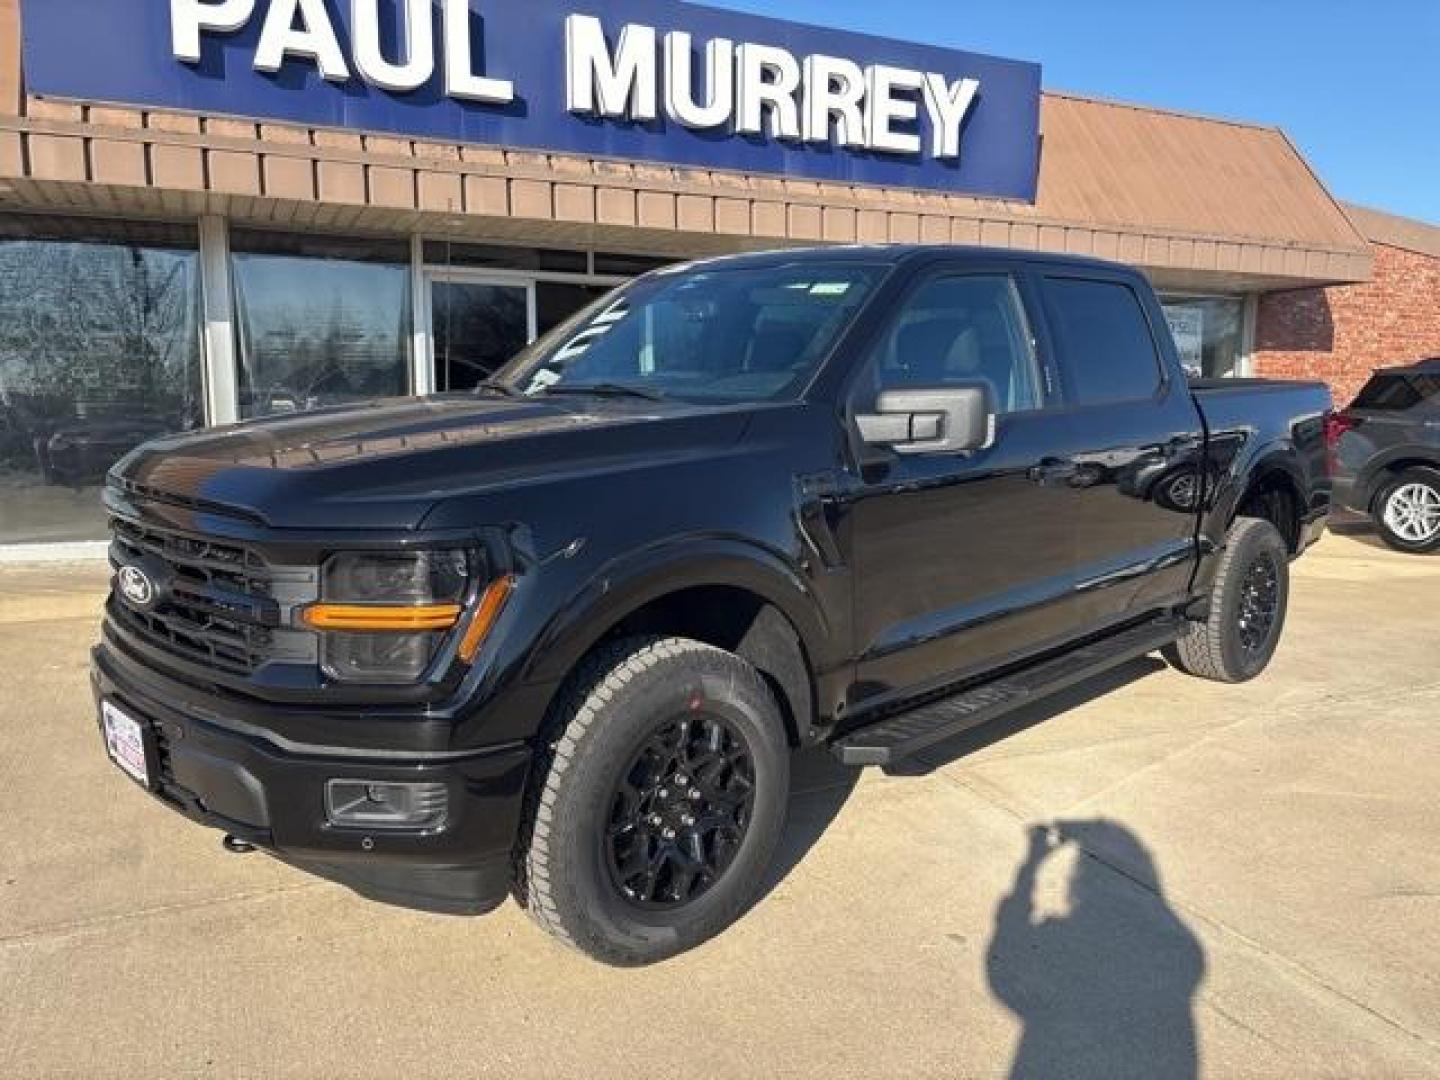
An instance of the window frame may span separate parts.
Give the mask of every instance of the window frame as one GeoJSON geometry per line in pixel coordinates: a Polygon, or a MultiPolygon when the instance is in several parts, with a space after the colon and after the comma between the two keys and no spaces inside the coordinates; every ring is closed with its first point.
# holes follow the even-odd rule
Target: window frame
{"type": "Polygon", "coordinates": [[[1168,396],[1175,381],[1173,366],[1176,362],[1157,332],[1156,314],[1135,281],[1124,275],[1095,271],[1078,272],[1040,267],[1032,271],[1035,289],[1044,321],[1046,339],[1053,357],[1057,376],[1056,390],[1065,411],[1111,408],[1120,405],[1158,402],[1168,396]],[[1054,311],[1046,286],[1049,281],[1070,281],[1123,288],[1131,295],[1141,315],[1153,351],[1157,372],[1156,384],[1150,393],[1081,401],[1074,378],[1075,368],[1058,330],[1059,319],[1054,311]]]}
{"type": "Polygon", "coordinates": [[[855,348],[856,361],[851,367],[843,392],[846,419],[854,438],[860,439],[854,417],[868,405],[861,398],[869,383],[866,376],[878,361],[877,350],[892,331],[914,298],[927,287],[941,280],[969,277],[1002,278],[1008,280],[1028,340],[1035,387],[1039,403],[1035,408],[995,413],[996,442],[1002,437],[1004,425],[1012,419],[1034,417],[1063,410],[1065,404],[1059,393],[1058,374],[1054,368],[1049,336],[1041,318],[1037,318],[1038,298],[1024,266],[1013,263],[988,263],[967,261],[940,263],[926,267],[915,274],[890,305],[890,310],[855,348]]]}

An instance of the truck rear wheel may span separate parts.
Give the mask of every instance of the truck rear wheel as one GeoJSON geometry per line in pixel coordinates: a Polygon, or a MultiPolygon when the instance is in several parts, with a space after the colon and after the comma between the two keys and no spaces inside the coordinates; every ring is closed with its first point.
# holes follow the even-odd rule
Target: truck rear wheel
{"type": "Polygon", "coordinates": [[[1289,553],[1281,534],[1269,520],[1238,517],[1231,527],[1211,591],[1209,613],[1206,621],[1192,623],[1183,637],[1165,650],[1166,659],[1174,666],[1195,676],[1233,684],[1254,678],[1268,666],[1281,637],[1288,605],[1289,579],[1289,553]]]}
{"type": "Polygon", "coordinates": [[[1440,471],[1424,468],[1409,468],[1386,483],[1376,497],[1374,519],[1382,538],[1391,548],[1408,553],[1425,553],[1440,549],[1440,471]]]}
{"type": "Polygon", "coordinates": [[[538,767],[517,870],[517,897],[548,932],[603,963],[635,967],[662,960],[698,945],[727,927],[756,899],[783,824],[789,788],[789,751],[781,712],[765,680],[745,661],[720,649],[687,638],[629,638],[601,648],[572,679],[560,704],[554,742],[538,767]]]}

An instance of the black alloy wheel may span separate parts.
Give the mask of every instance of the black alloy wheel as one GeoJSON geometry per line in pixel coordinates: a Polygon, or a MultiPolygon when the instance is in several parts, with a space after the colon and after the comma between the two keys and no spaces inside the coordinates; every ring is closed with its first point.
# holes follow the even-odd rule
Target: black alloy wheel
{"type": "Polygon", "coordinates": [[[1240,517],[1231,526],[1209,591],[1206,618],[1189,623],[1179,639],[1163,651],[1170,664],[1194,676],[1234,684],[1254,678],[1268,666],[1280,641],[1288,608],[1290,551],[1277,525],[1265,519],[1240,517]]]}
{"type": "Polygon", "coordinates": [[[515,895],[531,916],[553,935],[601,962],[625,967],[654,963],[699,945],[731,924],[758,898],[784,821],[789,789],[790,747],[778,699],[758,671],[739,656],[698,641],[676,637],[634,637],[603,644],[572,674],[555,705],[553,733],[540,748],[517,852],[515,895]]]}
{"type": "Polygon", "coordinates": [[[613,884],[627,900],[647,909],[674,909],[689,903],[707,891],[726,871],[743,841],[750,822],[755,793],[755,772],[751,752],[742,734],[724,718],[696,711],[662,726],[648,738],[620,778],[613,796],[611,815],[604,832],[605,853],[613,884]]]}
{"type": "Polygon", "coordinates": [[[1237,613],[1237,624],[1241,647],[1247,655],[1252,657],[1262,654],[1269,644],[1276,622],[1279,606],[1279,574],[1273,552],[1266,550],[1256,556],[1243,578],[1237,613]]]}

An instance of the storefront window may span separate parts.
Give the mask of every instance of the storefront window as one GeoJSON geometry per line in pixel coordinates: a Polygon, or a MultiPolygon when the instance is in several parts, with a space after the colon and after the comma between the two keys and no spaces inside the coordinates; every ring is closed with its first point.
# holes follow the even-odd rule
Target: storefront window
{"type": "Polygon", "coordinates": [[[612,291],[612,286],[541,281],[537,285],[537,332],[543,336],[582,308],[612,291]]]}
{"type": "Polygon", "coordinates": [[[109,466],[135,446],[160,435],[203,425],[197,237],[189,227],[0,215],[0,543],[37,543],[103,539],[106,525],[98,494],[109,466]]]}
{"type": "Polygon", "coordinates": [[[528,343],[530,330],[530,286],[524,282],[504,283],[459,280],[451,282],[437,281],[432,283],[432,325],[435,365],[435,388],[441,392],[468,390],[487,379],[528,343]]]}
{"type": "Polygon", "coordinates": [[[588,273],[588,256],[584,250],[541,249],[528,247],[476,244],[439,240],[426,242],[424,250],[426,264],[451,268],[477,268],[500,269],[528,272],[583,274],[588,273]]]}
{"type": "Polygon", "coordinates": [[[237,231],[232,234],[232,273],[235,293],[242,416],[251,417],[301,411],[370,398],[408,393],[412,314],[408,244],[402,242],[334,240],[295,236],[274,236],[237,231]]]}
{"type": "Polygon", "coordinates": [[[1241,374],[1244,351],[1244,300],[1239,298],[1211,297],[1163,297],[1162,305],[1183,365],[1192,376],[1211,378],[1229,377],[1241,374]]]}

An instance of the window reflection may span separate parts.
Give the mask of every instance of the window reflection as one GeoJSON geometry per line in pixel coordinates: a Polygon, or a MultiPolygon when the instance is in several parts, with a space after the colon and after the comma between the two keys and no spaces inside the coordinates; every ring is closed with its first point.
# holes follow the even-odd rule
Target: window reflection
{"type": "Polygon", "coordinates": [[[383,244],[375,255],[356,246],[308,242],[302,254],[283,248],[273,253],[242,249],[247,246],[265,248],[264,241],[242,239],[232,257],[240,370],[241,411],[244,418],[301,411],[375,397],[407,393],[411,332],[410,269],[403,259],[390,262],[383,244]]]}
{"type": "Polygon", "coordinates": [[[1183,366],[1191,376],[1215,378],[1240,375],[1243,356],[1244,300],[1237,298],[1213,297],[1164,297],[1162,305],[1183,366]]]}
{"type": "Polygon", "coordinates": [[[435,361],[435,387],[441,392],[473,389],[479,383],[489,378],[529,341],[529,291],[525,285],[517,285],[435,281],[432,285],[432,327],[435,361]]]}
{"type": "Polygon", "coordinates": [[[97,491],[109,466],[135,446],[161,434],[200,427],[204,413],[200,358],[198,258],[193,230],[158,225],[63,221],[5,215],[0,218],[0,542],[42,542],[103,539],[105,528],[97,491]]]}

